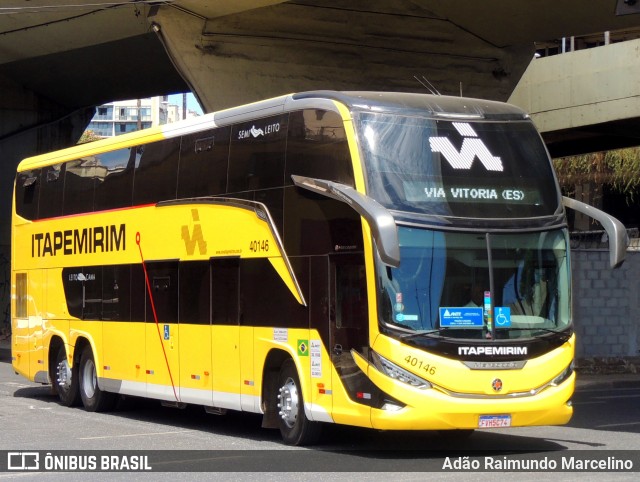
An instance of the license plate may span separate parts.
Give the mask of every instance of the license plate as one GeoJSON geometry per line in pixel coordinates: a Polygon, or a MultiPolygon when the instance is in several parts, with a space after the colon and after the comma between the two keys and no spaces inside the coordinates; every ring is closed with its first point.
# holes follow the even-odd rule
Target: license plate
{"type": "Polygon", "coordinates": [[[478,428],[492,428],[511,427],[511,415],[482,415],[479,417],[478,428]]]}

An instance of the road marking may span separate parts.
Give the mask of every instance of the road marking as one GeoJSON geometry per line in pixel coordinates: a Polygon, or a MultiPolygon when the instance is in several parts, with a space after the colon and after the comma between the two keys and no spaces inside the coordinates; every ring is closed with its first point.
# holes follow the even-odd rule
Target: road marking
{"type": "Polygon", "coordinates": [[[599,400],[612,400],[626,398],[640,398],[640,394],[631,394],[629,395],[620,395],[602,396],[593,397],[599,400]]]}
{"type": "Polygon", "coordinates": [[[146,433],[128,434],[107,436],[103,436],[87,437],[79,438],[79,440],[94,440],[101,439],[122,438],[133,437],[146,436],[167,435],[185,433],[190,433],[194,430],[183,430],[181,431],[170,431],[166,432],[146,433]]]}
{"type": "Polygon", "coordinates": [[[620,427],[620,426],[624,427],[632,425],[640,425],[640,422],[626,422],[624,423],[608,424],[595,426],[597,427],[595,428],[603,428],[620,427]]]}
{"type": "Polygon", "coordinates": [[[2,382],[2,386],[3,385],[11,386],[19,388],[25,388],[32,387],[35,385],[30,385],[14,382],[2,382]]]}
{"type": "Polygon", "coordinates": [[[618,388],[578,388],[577,387],[576,392],[584,393],[591,392],[610,392],[613,390],[617,391],[615,392],[622,391],[639,391],[640,389],[640,388],[636,387],[620,387],[618,388]]]}

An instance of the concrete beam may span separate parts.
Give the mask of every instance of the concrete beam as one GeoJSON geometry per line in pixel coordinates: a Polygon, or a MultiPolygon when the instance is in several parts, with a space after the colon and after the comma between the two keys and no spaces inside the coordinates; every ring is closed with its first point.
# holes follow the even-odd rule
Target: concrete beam
{"type": "Polygon", "coordinates": [[[422,11],[402,14],[384,11],[344,10],[339,15],[333,10],[312,5],[286,3],[251,10],[231,16],[208,18],[167,7],[156,8],[149,18],[182,76],[196,93],[205,110],[210,111],[291,92],[319,89],[421,91],[426,90],[415,77],[426,77],[442,94],[463,95],[506,100],[533,55],[533,44],[497,47],[455,27],[447,20],[422,11]]]}
{"type": "Polygon", "coordinates": [[[640,144],[640,39],[537,59],[533,60],[515,89],[509,100],[529,112],[553,154],[559,156],[640,144]]]}

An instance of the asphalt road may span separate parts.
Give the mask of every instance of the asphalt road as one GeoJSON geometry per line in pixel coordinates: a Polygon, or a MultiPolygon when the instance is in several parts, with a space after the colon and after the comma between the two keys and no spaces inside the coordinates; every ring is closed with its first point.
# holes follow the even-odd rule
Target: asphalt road
{"type": "MultiPolygon", "coordinates": [[[[47,387],[29,382],[12,372],[8,350],[0,347],[0,458],[7,452],[42,451],[41,455],[63,451],[94,454],[141,454],[151,450],[150,466],[167,474],[153,473],[154,480],[175,480],[176,472],[188,473],[189,478],[197,478],[195,471],[206,472],[213,471],[224,481],[231,472],[244,472],[244,480],[281,480],[283,474],[292,481],[301,473],[328,472],[338,479],[346,476],[343,470],[358,474],[360,480],[377,480],[373,473],[396,472],[394,480],[421,480],[417,474],[426,471],[440,471],[439,477],[454,480],[456,473],[441,472],[444,462],[463,461],[465,457],[485,463],[487,458],[528,458],[578,456],[601,458],[632,458],[635,472],[640,471],[640,376],[632,375],[585,377],[580,379],[574,399],[574,418],[567,426],[479,430],[465,440],[444,440],[436,433],[414,432],[384,432],[329,425],[319,444],[311,448],[293,448],[282,445],[278,431],[261,429],[261,417],[250,414],[230,413],[224,416],[207,415],[200,406],[181,410],[163,407],[153,401],[127,400],[111,413],[89,413],[80,408],[67,408],[60,405],[47,387]]],[[[561,480],[585,480],[603,474],[563,472],[561,480]]],[[[633,480],[639,475],[623,470],[606,477],[633,480]]],[[[474,480],[498,477],[498,472],[484,470],[474,474],[474,480]]],[[[0,471],[0,478],[34,475],[0,471]]],[[[519,473],[518,480],[538,480],[534,474],[519,473]]],[[[71,474],[84,481],[87,474],[71,474]]],[[[8,466],[0,459],[0,470],[8,466]]],[[[49,473],[54,478],[63,476],[59,473],[49,473]]],[[[126,474],[101,474],[116,477],[126,474]]]]}

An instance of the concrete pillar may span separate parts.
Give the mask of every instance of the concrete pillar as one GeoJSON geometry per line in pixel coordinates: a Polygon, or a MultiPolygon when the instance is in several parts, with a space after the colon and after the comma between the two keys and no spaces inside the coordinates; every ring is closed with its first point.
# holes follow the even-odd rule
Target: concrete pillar
{"type": "MultiPolygon", "coordinates": [[[[17,164],[24,158],[69,146],[75,144],[94,114],[94,108],[88,108],[75,111],[69,111],[38,97],[31,92],[1,76],[0,77],[0,113],[0,188],[0,284],[4,284],[10,277],[10,265],[3,261],[11,259],[11,216],[13,188],[17,164]]],[[[8,328],[9,289],[0,289],[0,337],[8,328]]]]}

